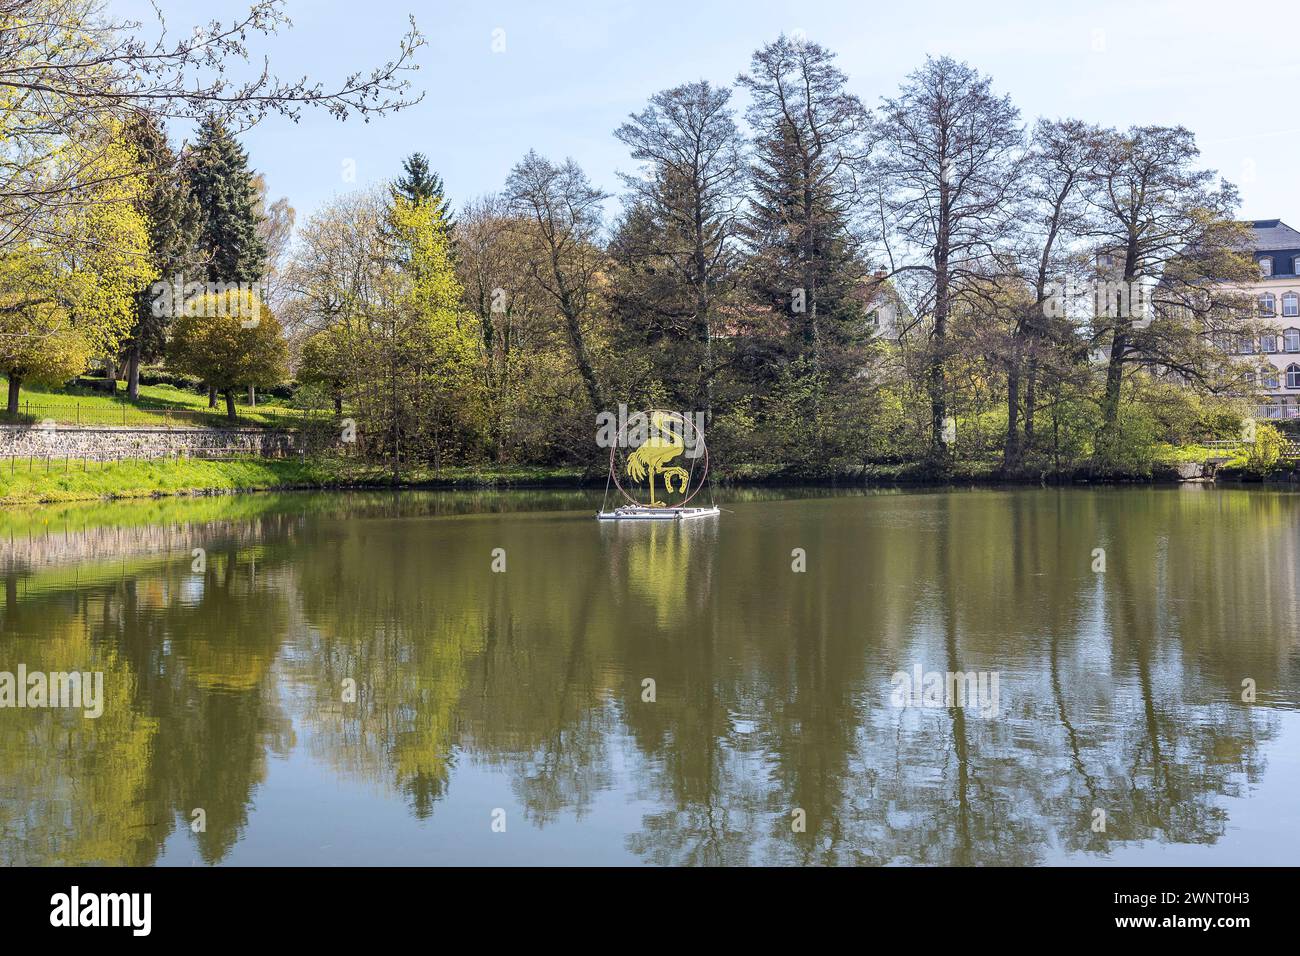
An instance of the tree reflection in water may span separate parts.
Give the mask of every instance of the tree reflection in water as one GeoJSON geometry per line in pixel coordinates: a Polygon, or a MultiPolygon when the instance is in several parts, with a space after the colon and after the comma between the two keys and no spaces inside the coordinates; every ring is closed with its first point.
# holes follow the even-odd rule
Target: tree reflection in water
{"type": "Polygon", "coordinates": [[[606,796],[638,804],[639,824],[618,835],[593,827],[591,842],[617,840],[632,858],[659,864],[1033,864],[1139,841],[1213,844],[1229,827],[1225,798],[1249,796],[1296,695],[1299,497],[1268,490],[1130,489],[848,494],[825,491],[736,494],[719,521],[633,525],[592,522],[585,494],[304,496],[111,508],[14,519],[0,565],[5,577],[0,668],[104,670],[107,704],[99,721],[52,710],[0,710],[0,863],[151,863],[168,840],[191,839],[204,862],[226,861],[268,786],[268,757],[303,752],[341,778],[379,786],[373,800],[403,799],[412,819],[437,827],[465,762],[506,777],[531,827],[585,820],[606,796]],[[890,674],[919,664],[933,671],[995,671],[1001,676],[1001,712],[891,707],[890,674]],[[206,811],[206,831],[187,834],[194,808],[206,811]],[[807,551],[807,573],[790,570],[793,547],[807,551]],[[508,572],[492,573],[492,549],[506,549],[508,572]],[[196,541],[208,552],[203,573],[190,569],[196,541]],[[1242,679],[1256,681],[1259,701],[1241,702],[1242,679]],[[1104,575],[1090,569],[1095,547],[1108,552],[1104,575]],[[791,832],[792,811],[803,810],[806,832],[791,832]],[[655,701],[642,700],[644,679],[654,679],[655,701]],[[1096,810],[1105,811],[1106,832],[1092,830],[1096,810]]]}

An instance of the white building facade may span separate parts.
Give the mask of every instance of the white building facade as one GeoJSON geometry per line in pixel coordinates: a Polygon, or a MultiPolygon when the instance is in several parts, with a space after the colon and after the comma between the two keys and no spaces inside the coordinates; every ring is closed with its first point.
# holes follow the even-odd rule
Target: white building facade
{"type": "Polygon", "coordinates": [[[1257,417],[1279,419],[1300,418],[1300,233],[1278,219],[1251,221],[1254,257],[1259,267],[1259,278],[1245,288],[1253,297],[1260,322],[1266,329],[1262,334],[1226,344],[1227,349],[1250,363],[1251,368],[1244,373],[1245,383],[1265,397],[1265,404],[1257,410],[1257,417]]]}

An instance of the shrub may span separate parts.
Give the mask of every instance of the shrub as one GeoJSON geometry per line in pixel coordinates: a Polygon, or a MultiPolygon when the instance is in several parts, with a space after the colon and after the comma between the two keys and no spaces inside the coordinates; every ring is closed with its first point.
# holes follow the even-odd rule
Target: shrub
{"type": "Polygon", "coordinates": [[[1260,425],[1255,429],[1255,441],[1246,447],[1245,468],[1253,474],[1264,476],[1276,469],[1281,460],[1284,447],[1284,439],[1280,432],[1271,425],[1260,425]]]}

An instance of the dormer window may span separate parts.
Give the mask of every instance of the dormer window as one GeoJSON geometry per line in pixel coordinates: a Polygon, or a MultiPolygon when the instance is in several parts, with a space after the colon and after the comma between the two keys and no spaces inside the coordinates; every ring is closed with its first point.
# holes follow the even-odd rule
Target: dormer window
{"type": "Polygon", "coordinates": [[[1296,256],[1298,257],[1293,258],[1293,274],[1300,275],[1300,256],[1296,256]]]}
{"type": "Polygon", "coordinates": [[[1273,257],[1265,256],[1259,259],[1260,275],[1267,278],[1273,274],[1273,257]]]}

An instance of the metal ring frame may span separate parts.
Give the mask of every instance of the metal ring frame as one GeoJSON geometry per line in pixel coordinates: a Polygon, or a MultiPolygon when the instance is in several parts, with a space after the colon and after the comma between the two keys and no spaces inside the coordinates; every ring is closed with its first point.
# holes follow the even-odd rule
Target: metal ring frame
{"type": "MultiPolygon", "coordinates": [[[[620,483],[616,463],[616,451],[619,446],[618,441],[610,447],[610,475],[615,485],[627,502],[637,507],[650,508],[662,507],[681,508],[686,506],[706,484],[709,465],[709,453],[702,431],[698,429],[686,418],[675,412],[664,412],[664,414],[681,422],[695,433],[700,446],[703,450],[703,469],[699,483],[679,504],[662,506],[648,505],[630,496],[620,483]]],[[[693,477],[695,459],[691,460],[691,472],[688,478],[688,486],[693,477]]],[[[644,414],[649,415],[658,410],[653,410],[644,414]]],[[[619,438],[623,437],[622,431],[619,438]]]]}

